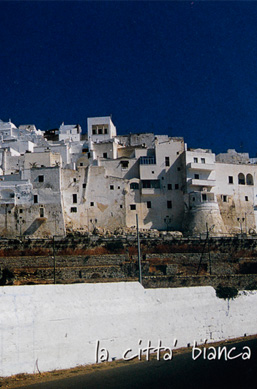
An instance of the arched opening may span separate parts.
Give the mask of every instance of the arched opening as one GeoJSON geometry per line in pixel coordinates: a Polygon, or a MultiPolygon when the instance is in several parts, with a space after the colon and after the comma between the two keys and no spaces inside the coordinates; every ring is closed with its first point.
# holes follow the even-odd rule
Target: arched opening
{"type": "Polygon", "coordinates": [[[243,185],[245,185],[245,177],[243,173],[240,173],[238,176],[238,184],[243,185]]]}
{"type": "Polygon", "coordinates": [[[139,184],[135,182],[132,182],[130,185],[130,189],[136,190],[134,189],[139,189],[139,184]]]}
{"type": "Polygon", "coordinates": [[[253,180],[253,176],[251,174],[247,174],[246,179],[247,185],[253,185],[254,184],[253,180]]]}

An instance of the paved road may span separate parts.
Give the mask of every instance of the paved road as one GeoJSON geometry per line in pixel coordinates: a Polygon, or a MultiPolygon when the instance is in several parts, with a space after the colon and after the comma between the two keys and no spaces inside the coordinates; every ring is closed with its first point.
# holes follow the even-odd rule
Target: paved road
{"type": "Polygon", "coordinates": [[[240,389],[257,388],[257,379],[256,375],[257,361],[257,339],[227,345],[227,352],[233,347],[236,347],[231,356],[239,354],[245,345],[251,349],[251,358],[244,361],[241,357],[231,360],[218,359],[208,360],[204,360],[202,356],[195,360],[192,359],[192,353],[186,353],[174,356],[171,361],[155,360],[124,366],[73,377],[51,382],[31,385],[25,387],[29,389],[92,389],[96,388],[103,389],[112,389],[116,388],[127,389],[150,389],[154,388],[167,389],[175,388],[176,389],[204,388],[208,389],[213,388],[240,389]]]}

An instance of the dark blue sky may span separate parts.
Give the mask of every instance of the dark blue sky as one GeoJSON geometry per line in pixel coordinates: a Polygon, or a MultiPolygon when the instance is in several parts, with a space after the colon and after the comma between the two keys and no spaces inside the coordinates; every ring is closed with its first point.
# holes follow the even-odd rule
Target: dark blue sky
{"type": "Polygon", "coordinates": [[[189,147],[211,148],[216,152],[225,151],[229,148],[235,148],[239,151],[249,151],[253,157],[257,152],[256,130],[257,117],[257,2],[204,2],[164,2],[160,1],[128,2],[66,2],[17,2],[1,1],[0,6],[0,78],[1,84],[0,117],[3,121],[11,118],[15,125],[33,123],[42,130],[59,127],[62,121],[68,124],[80,123],[85,133],[87,117],[111,115],[119,133],[151,131],[157,133],[184,137],[189,147]]]}

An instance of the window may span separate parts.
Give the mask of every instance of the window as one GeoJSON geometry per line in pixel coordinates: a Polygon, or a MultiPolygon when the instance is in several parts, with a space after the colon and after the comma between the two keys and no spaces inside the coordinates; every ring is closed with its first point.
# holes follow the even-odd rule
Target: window
{"type": "Polygon", "coordinates": [[[131,210],[136,210],[136,205],[135,204],[131,204],[130,207],[131,210]]]}
{"type": "Polygon", "coordinates": [[[34,195],[34,203],[38,203],[38,195],[34,195]]]}
{"type": "Polygon", "coordinates": [[[194,174],[194,179],[199,179],[199,174],[194,174]]]}
{"type": "Polygon", "coordinates": [[[83,183],[83,188],[86,188],[86,183],[83,183]]]}
{"type": "Polygon", "coordinates": [[[107,158],[107,152],[104,152],[103,154],[103,158],[107,158]]]}
{"type": "Polygon", "coordinates": [[[122,161],[120,162],[121,164],[122,169],[127,169],[129,164],[129,161],[122,161]]]}
{"type": "Polygon", "coordinates": [[[71,213],[76,213],[77,211],[77,207],[71,207],[70,210],[71,213]]]}
{"type": "Polygon", "coordinates": [[[123,208],[123,205],[120,205],[120,208],[123,208]]]}
{"type": "Polygon", "coordinates": [[[96,136],[96,130],[94,128],[92,132],[94,136],[95,134],[96,136]]]}
{"type": "Polygon", "coordinates": [[[151,208],[151,201],[147,201],[147,207],[148,209],[151,208]]]}
{"type": "Polygon", "coordinates": [[[80,166],[83,166],[83,163],[80,163],[80,166]]]}
{"type": "Polygon", "coordinates": [[[245,185],[245,177],[243,173],[240,173],[238,176],[238,184],[243,185],[245,185]]]}
{"type": "Polygon", "coordinates": [[[142,180],[142,184],[143,188],[152,188],[159,189],[160,187],[160,180],[142,180]]]}
{"type": "Polygon", "coordinates": [[[77,203],[77,194],[74,194],[72,195],[73,199],[73,203],[77,203]]]}
{"type": "Polygon", "coordinates": [[[107,134],[108,132],[107,128],[104,128],[104,134],[107,134]]]}
{"type": "Polygon", "coordinates": [[[130,189],[136,190],[134,189],[139,189],[139,184],[135,182],[132,182],[130,185],[130,189]]]}
{"type": "Polygon", "coordinates": [[[39,175],[38,178],[39,183],[40,182],[44,182],[44,176],[43,175],[39,175]]]}
{"type": "Polygon", "coordinates": [[[202,194],[202,201],[207,201],[207,194],[202,194]]]}
{"type": "Polygon", "coordinates": [[[223,202],[227,202],[227,195],[222,195],[222,200],[223,202]]]}
{"type": "Polygon", "coordinates": [[[247,174],[246,179],[247,186],[248,185],[253,185],[253,176],[251,174],[247,174]]]}
{"type": "Polygon", "coordinates": [[[179,167],[177,167],[177,171],[180,171],[182,169],[179,167]]]}
{"type": "Polygon", "coordinates": [[[114,185],[110,185],[110,190],[114,190],[114,185]]]}
{"type": "Polygon", "coordinates": [[[168,184],[168,190],[172,190],[172,184],[168,184]]]}
{"type": "Polygon", "coordinates": [[[173,201],[169,200],[167,202],[167,208],[170,209],[172,208],[172,202],[173,201]]]}
{"type": "Polygon", "coordinates": [[[228,182],[229,184],[233,184],[233,176],[228,176],[228,182]]]}
{"type": "Polygon", "coordinates": [[[19,213],[23,213],[23,209],[21,209],[20,208],[19,213]]]}
{"type": "Polygon", "coordinates": [[[166,167],[170,166],[170,158],[169,157],[165,157],[165,165],[166,167]]]}
{"type": "Polygon", "coordinates": [[[88,152],[88,148],[83,148],[82,151],[82,153],[84,153],[88,152]]]}
{"type": "Polygon", "coordinates": [[[40,209],[40,218],[43,218],[44,216],[44,209],[42,206],[40,209]]]}
{"type": "Polygon", "coordinates": [[[94,206],[94,202],[90,202],[90,206],[94,206]]]}
{"type": "Polygon", "coordinates": [[[245,196],[245,201],[248,201],[248,196],[245,196]]]}
{"type": "Polygon", "coordinates": [[[205,164],[205,158],[201,158],[201,163],[204,164],[205,164]]]}
{"type": "Polygon", "coordinates": [[[194,157],[194,163],[198,163],[198,158],[194,157]]]}
{"type": "Polygon", "coordinates": [[[77,180],[76,178],[73,178],[73,179],[74,184],[77,180]]]}
{"type": "Polygon", "coordinates": [[[175,189],[178,190],[179,188],[179,184],[175,184],[175,189]]]}
{"type": "Polygon", "coordinates": [[[193,196],[192,201],[195,201],[195,197],[194,198],[193,196]]]}
{"type": "Polygon", "coordinates": [[[87,155],[89,159],[91,156],[90,152],[89,151],[87,155]]]}
{"type": "Polygon", "coordinates": [[[102,134],[103,132],[103,131],[100,127],[98,130],[98,134],[102,134]]]}

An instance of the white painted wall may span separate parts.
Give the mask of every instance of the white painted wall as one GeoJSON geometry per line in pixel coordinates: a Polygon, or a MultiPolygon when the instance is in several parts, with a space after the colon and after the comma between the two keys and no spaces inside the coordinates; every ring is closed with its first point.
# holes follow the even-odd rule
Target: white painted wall
{"type": "Polygon", "coordinates": [[[172,289],[144,289],[139,283],[107,283],[99,284],[17,286],[0,287],[0,376],[8,376],[14,374],[40,372],[72,367],[84,364],[95,363],[96,340],[100,340],[100,348],[105,347],[110,351],[110,357],[122,358],[123,352],[128,348],[133,348],[136,354],[138,347],[138,340],[142,338],[142,346],[146,346],[148,339],[157,346],[158,339],[162,340],[162,344],[173,348],[174,337],[178,340],[177,347],[186,346],[189,342],[192,346],[194,340],[201,343],[205,340],[218,340],[256,333],[257,292],[243,293],[233,301],[227,301],[216,298],[214,289],[210,287],[180,288],[172,289]]]}

